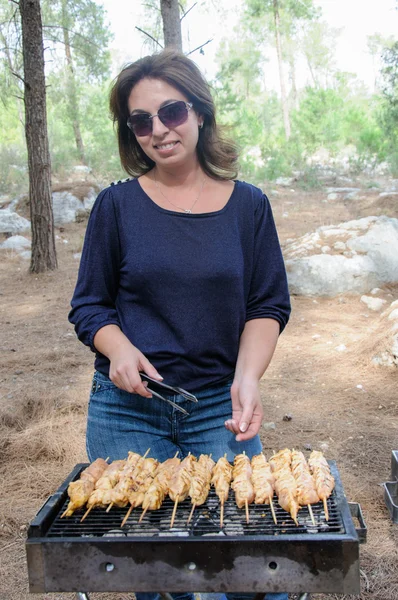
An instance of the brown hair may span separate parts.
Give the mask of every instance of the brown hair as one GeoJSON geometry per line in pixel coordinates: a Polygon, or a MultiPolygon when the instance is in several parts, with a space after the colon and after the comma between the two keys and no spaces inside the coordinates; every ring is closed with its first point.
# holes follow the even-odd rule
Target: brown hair
{"type": "Polygon", "coordinates": [[[110,109],[117,132],[119,151],[122,165],[129,175],[136,176],[143,175],[153,168],[155,164],[143,151],[137,141],[135,136],[127,126],[127,120],[129,116],[128,100],[133,87],[141,80],[145,78],[160,79],[173,86],[186,96],[189,102],[192,102],[195,112],[204,117],[203,126],[199,132],[199,137],[197,147],[198,160],[204,172],[213,179],[230,180],[236,178],[238,154],[236,145],[231,141],[223,137],[215,118],[215,106],[207,83],[195,63],[183,54],[171,49],[166,49],[160,53],[145,57],[125,66],[113,83],[110,96],[110,109]]]}

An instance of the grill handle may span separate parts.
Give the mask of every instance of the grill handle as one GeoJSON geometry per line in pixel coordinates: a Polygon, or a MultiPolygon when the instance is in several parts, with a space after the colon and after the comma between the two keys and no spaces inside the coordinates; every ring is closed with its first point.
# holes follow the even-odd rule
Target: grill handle
{"type": "Polygon", "coordinates": [[[359,524],[359,527],[355,527],[358,537],[360,543],[366,543],[367,539],[367,527],[365,522],[360,504],[355,502],[348,502],[349,507],[352,518],[356,519],[359,524]]]}

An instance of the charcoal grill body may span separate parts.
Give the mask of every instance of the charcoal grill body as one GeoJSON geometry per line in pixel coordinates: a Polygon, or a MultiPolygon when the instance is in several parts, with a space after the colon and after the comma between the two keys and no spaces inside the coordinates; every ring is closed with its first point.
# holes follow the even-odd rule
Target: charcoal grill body
{"type": "MultiPolygon", "coordinates": [[[[153,525],[160,515],[148,514],[148,524],[138,524],[139,511],[122,530],[115,531],[115,522],[121,523],[127,509],[116,509],[113,513],[113,525],[103,525],[100,521],[104,512],[99,509],[95,515],[90,514],[84,524],[79,524],[83,511],[70,518],[59,519],[67,503],[66,491],[69,482],[77,477],[84,465],[78,465],[54,496],[49,499],[31,524],[26,545],[30,588],[30,592],[123,591],[151,592],[162,589],[171,592],[244,592],[249,593],[278,592],[314,592],[349,594],[359,593],[359,540],[341,484],[335,463],[331,462],[331,469],[336,481],[336,487],[329,508],[333,524],[325,531],[304,526],[296,527],[282,509],[277,511],[278,527],[272,523],[269,507],[250,506],[251,526],[240,525],[234,533],[234,525],[230,527],[231,534],[223,535],[215,532],[215,523],[219,516],[210,505],[202,507],[196,518],[197,528],[183,527],[191,505],[179,508],[181,515],[181,525],[176,527],[177,535],[171,535],[159,520],[153,525]],[[92,517],[92,524],[85,524],[92,517]],[[127,537],[122,531],[131,532],[127,537]],[[109,527],[104,535],[104,527],[109,527]]],[[[244,510],[238,513],[232,495],[226,506],[225,518],[228,523],[228,505],[234,522],[236,512],[242,524],[245,519],[244,510]]],[[[172,511],[166,508],[169,520],[172,511]]]]}

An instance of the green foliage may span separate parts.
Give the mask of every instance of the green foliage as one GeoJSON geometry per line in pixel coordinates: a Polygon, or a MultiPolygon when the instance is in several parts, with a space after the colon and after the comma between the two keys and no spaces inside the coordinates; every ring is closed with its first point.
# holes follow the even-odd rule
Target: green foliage
{"type": "Polygon", "coordinates": [[[386,139],[386,148],[391,169],[394,176],[398,176],[398,41],[385,49],[382,56],[384,66],[382,70],[383,83],[382,94],[383,99],[380,114],[380,123],[386,139]]]}
{"type": "MultiPolygon", "coordinates": [[[[110,69],[110,54],[108,48],[111,37],[110,31],[105,22],[105,11],[103,7],[92,0],[44,0],[42,4],[43,32],[45,43],[49,44],[53,57],[65,55],[65,43],[70,44],[73,62],[77,70],[77,74],[84,77],[85,81],[96,82],[105,80],[109,77],[110,69]]],[[[63,64],[63,60],[57,60],[52,67],[58,69],[63,64]]]]}
{"type": "MultiPolygon", "coordinates": [[[[300,185],[306,189],[315,189],[319,184],[316,171],[309,160],[320,147],[335,157],[348,146],[355,151],[351,160],[351,170],[361,171],[366,166],[388,160],[394,173],[398,174],[398,43],[376,37],[368,43],[374,57],[384,46],[382,94],[372,96],[353,74],[337,72],[333,64],[333,43],[336,33],[319,20],[312,0],[279,0],[281,35],[283,39],[283,58],[292,75],[300,55],[305,60],[312,85],[296,91],[290,90],[289,105],[291,124],[291,138],[286,142],[280,99],[268,86],[266,47],[275,43],[272,0],[246,0],[247,10],[238,30],[222,43],[217,56],[218,70],[212,85],[217,108],[217,120],[226,126],[241,148],[240,177],[256,182],[275,179],[300,171],[300,185]]],[[[65,173],[80,161],[72,126],[74,116],[69,99],[74,93],[81,117],[80,126],[88,166],[104,180],[110,181],[122,176],[116,140],[109,114],[109,37],[103,9],[91,0],[42,0],[46,39],[48,128],[53,171],[56,176],[65,173]],[[64,45],[66,38],[70,43],[75,89],[71,89],[71,76],[64,45]]],[[[27,184],[23,102],[17,97],[22,95],[22,82],[10,72],[21,73],[21,55],[18,51],[19,28],[18,13],[8,0],[0,0],[0,99],[0,128],[2,132],[0,144],[0,193],[26,191],[27,184]]],[[[142,26],[161,40],[161,24],[157,0],[147,0],[154,10],[147,11],[153,21],[142,26]]],[[[144,52],[159,50],[154,47],[144,52]]]]}

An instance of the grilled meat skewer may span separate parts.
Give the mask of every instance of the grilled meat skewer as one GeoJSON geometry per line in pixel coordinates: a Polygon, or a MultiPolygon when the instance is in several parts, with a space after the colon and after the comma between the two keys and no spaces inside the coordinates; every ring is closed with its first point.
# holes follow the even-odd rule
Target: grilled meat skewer
{"type": "Polygon", "coordinates": [[[162,504],[168,492],[170,480],[181,462],[180,459],[176,456],[173,458],[167,459],[164,463],[160,464],[154,479],[145,493],[144,498],[142,503],[143,511],[139,520],[140,523],[148,510],[158,510],[162,504]]]}
{"type": "Polygon", "coordinates": [[[278,496],[278,502],[283,509],[290,514],[296,525],[298,525],[297,516],[300,505],[297,499],[297,484],[291,470],[292,453],[289,449],[285,449],[272,456],[269,460],[273,474],[275,478],[275,490],[278,496]]]}
{"type": "Polygon", "coordinates": [[[253,502],[255,497],[254,490],[251,480],[252,471],[250,458],[245,454],[237,454],[234,459],[234,464],[232,474],[233,480],[231,486],[235,493],[235,498],[238,508],[245,507],[246,513],[246,521],[249,522],[248,505],[253,502]]]}
{"type": "Polygon", "coordinates": [[[68,493],[70,500],[67,508],[61,516],[61,518],[65,516],[70,516],[79,508],[83,507],[94,490],[95,484],[108,466],[107,462],[101,458],[97,459],[86,468],[82,472],[78,480],[70,483],[68,487],[68,493]]]}
{"type": "Polygon", "coordinates": [[[277,524],[277,522],[272,500],[274,492],[275,478],[272,473],[270,465],[263,453],[252,457],[251,463],[252,469],[252,482],[255,493],[255,498],[254,500],[255,504],[269,504],[270,506],[274,523],[277,524]]]}
{"type": "Polygon", "coordinates": [[[219,459],[213,470],[211,483],[214,485],[216,494],[219,497],[221,506],[220,523],[220,527],[223,528],[224,506],[225,502],[228,498],[230,485],[231,484],[233,467],[226,459],[226,455],[225,455],[219,459]]]}
{"type": "Polygon", "coordinates": [[[175,503],[170,526],[171,528],[173,526],[178,503],[183,502],[187,497],[189,493],[191,481],[193,473],[193,466],[197,459],[193,455],[189,454],[179,465],[174,473],[169,485],[169,496],[175,503]]]}
{"type": "Polygon", "coordinates": [[[194,463],[189,493],[191,500],[193,506],[189,517],[187,523],[189,523],[192,517],[195,507],[203,504],[206,500],[209,494],[212,474],[212,471],[215,463],[210,456],[202,454],[199,458],[198,461],[194,463]]]}
{"type": "Polygon", "coordinates": [[[326,521],[330,520],[327,505],[327,499],[331,495],[335,485],[335,481],[332,475],[328,464],[322,452],[318,451],[313,451],[310,456],[308,461],[310,470],[313,476],[316,490],[320,499],[323,501],[326,521]]]}

